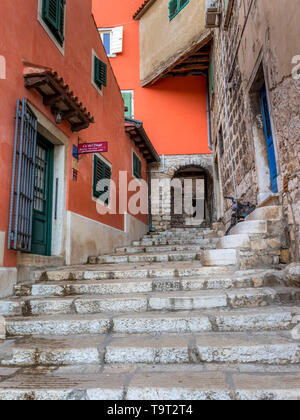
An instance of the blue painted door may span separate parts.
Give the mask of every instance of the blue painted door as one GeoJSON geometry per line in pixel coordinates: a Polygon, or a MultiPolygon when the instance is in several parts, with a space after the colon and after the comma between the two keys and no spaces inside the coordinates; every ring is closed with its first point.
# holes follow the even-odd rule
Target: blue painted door
{"type": "Polygon", "coordinates": [[[277,178],[278,174],[277,170],[275,150],[274,145],[272,131],[270,115],[267,94],[265,83],[260,91],[261,106],[262,110],[264,125],[264,129],[266,140],[268,155],[269,164],[270,170],[271,184],[271,188],[273,193],[278,193],[278,189],[277,178]]]}

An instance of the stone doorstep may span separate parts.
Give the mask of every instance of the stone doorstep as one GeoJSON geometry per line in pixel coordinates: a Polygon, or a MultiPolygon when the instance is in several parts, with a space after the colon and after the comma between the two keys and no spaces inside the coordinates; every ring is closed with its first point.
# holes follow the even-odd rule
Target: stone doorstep
{"type": "Polygon", "coordinates": [[[283,308],[271,306],[267,308],[233,309],[228,312],[220,310],[203,310],[199,313],[195,312],[178,312],[156,313],[152,312],[135,314],[123,314],[110,317],[106,315],[57,315],[26,318],[10,318],[6,320],[6,328],[7,336],[50,335],[75,335],[104,334],[110,331],[127,334],[138,333],[156,333],[167,332],[174,333],[207,332],[213,330],[219,332],[230,332],[280,330],[289,330],[295,326],[300,312],[299,308],[287,307],[283,308]]]}
{"type": "Polygon", "coordinates": [[[98,364],[118,364],[122,365],[143,364],[173,364],[230,363],[278,365],[296,364],[300,363],[300,341],[294,341],[287,333],[254,333],[250,332],[229,334],[219,333],[206,333],[190,335],[184,334],[179,337],[175,335],[167,334],[156,336],[140,335],[120,336],[116,335],[94,336],[54,337],[48,336],[32,337],[8,340],[0,346],[1,367],[44,366],[64,366],[98,364]]]}
{"type": "Polygon", "coordinates": [[[274,303],[297,304],[300,300],[300,290],[289,288],[266,288],[252,289],[241,289],[237,290],[233,289],[226,291],[219,290],[193,291],[176,291],[152,292],[145,294],[110,295],[79,297],[51,297],[47,298],[39,297],[6,300],[0,301],[0,314],[6,316],[21,316],[67,314],[86,314],[109,313],[136,312],[161,311],[180,311],[184,310],[191,311],[200,309],[219,308],[244,308],[265,307],[274,303]]]}
{"type": "Polygon", "coordinates": [[[198,371],[194,368],[193,373],[186,368],[181,369],[178,367],[172,371],[172,382],[170,386],[170,376],[163,370],[157,371],[147,368],[126,372],[120,368],[108,373],[81,373],[74,370],[64,374],[64,369],[59,369],[58,372],[45,372],[45,373],[32,369],[27,372],[21,372],[1,382],[0,393],[0,400],[130,400],[180,400],[184,401],[199,400],[300,400],[300,373],[272,373],[265,372],[239,373],[229,368],[218,371],[198,371]]]}

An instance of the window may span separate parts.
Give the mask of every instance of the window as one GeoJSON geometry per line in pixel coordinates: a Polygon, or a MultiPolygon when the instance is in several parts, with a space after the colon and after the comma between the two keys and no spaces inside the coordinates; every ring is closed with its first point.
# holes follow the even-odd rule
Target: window
{"type": "Polygon", "coordinates": [[[94,82],[97,87],[101,90],[102,90],[102,86],[107,86],[107,65],[95,56],[94,57],[94,82]]]}
{"type": "Polygon", "coordinates": [[[45,23],[60,45],[63,46],[64,40],[65,15],[65,8],[66,0],[42,0],[42,18],[45,23]]]}
{"type": "Polygon", "coordinates": [[[125,112],[125,117],[129,118],[133,118],[134,117],[133,106],[133,91],[121,91],[124,102],[125,112]]]}
{"type": "Polygon", "coordinates": [[[107,164],[98,156],[94,154],[94,163],[93,186],[93,197],[100,199],[104,204],[108,205],[110,200],[110,184],[112,171],[111,173],[111,167],[107,164]]]}
{"type": "Polygon", "coordinates": [[[121,26],[122,27],[110,28],[100,28],[99,31],[104,47],[108,56],[111,57],[116,57],[116,54],[121,53],[122,53],[123,49],[123,27],[121,26]]]}
{"type": "Polygon", "coordinates": [[[177,15],[190,1],[191,0],[171,0],[169,3],[169,19],[170,21],[174,19],[177,15]]]}
{"type": "Polygon", "coordinates": [[[136,154],[136,153],[133,152],[133,174],[136,178],[141,179],[142,177],[142,163],[141,161],[136,154]]]}

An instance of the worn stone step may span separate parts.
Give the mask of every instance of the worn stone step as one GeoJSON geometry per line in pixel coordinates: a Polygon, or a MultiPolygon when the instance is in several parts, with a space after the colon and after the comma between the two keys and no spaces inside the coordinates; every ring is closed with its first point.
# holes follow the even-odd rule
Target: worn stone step
{"type": "Polygon", "coordinates": [[[262,372],[258,370],[242,373],[228,369],[209,371],[204,371],[202,367],[190,369],[185,366],[176,366],[170,372],[170,366],[156,370],[154,365],[146,368],[126,371],[122,367],[102,372],[92,371],[93,365],[90,370],[82,371],[73,367],[71,371],[62,368],[55,371],[32,369],[25,371],[21,370],[10,376],[4,377],[0,386],[0,400],[101,400],[130,400],[168,400],[172,401],[215,400],[300,400],[300,372],[262,372]]]}
{"type": "Polygon", "coordinates": [[[216,246],[217,249],[222,249],[243,248],[251,248],[251,244],[249,235],[245,234],[239,234],[235,235],[231,235],[222,237],[217,243],[216,246]]]}
{"type": "Polygon", "coordinates": [[[205,266],[237,266],[239,262],[239,255],[237,250],[235,249],[217,249],[215,250],[209,250],[203,251],[202,255],[201,256],[201,261],[204,267],[205,266]]]}
{"type": "Polygon", "coordinates": [[[266,234],[268,231],[268,225],[267,221],[259,220],[253,220],[255,221],[249,220],[251,221],[246,221],[239,223],[231,230],[230,235],[243,234],[266,234]]]}
{"type": "Polygon", "coordinates": [[[5,367],[11,367],[48,366],[63,366],[72,365],[101,364],[104,358],[105,343],[108,338],[105,335],[75,336],[38,336],[10,339],[6,340],[4,343],[0,344],[0,366],[5,367]]]}
{"type": "MultiPolygon", "coordinates": [[[[206,246],[204,242],[208,240],[206,239],[201,239],[197,238],[193,239],[185,238],[162,238],[160,239],[151,239],[140,241],[135,241],[131,244],[135,247],[140,247],[138,246],[147,247],[165,245],[169,245],[173,246],[180,245],[194,245],[196,244],[202,246],[202,245],[206,246]]],[[[213,244],[217,242],[219,238],[213,238],[209,239],[210,244],[213,244]]]]}
{"type": "Polygon", "coordinates": [[[300,363],[300,341],[294,341],[289,333],[277,333],[273,332],[257,333],[250,332],[246,333],[214,333],[182,334],[178,336],[174,334],[165,334],[157,336],[147,335],[133,335],[121,337],[117,335],[107,335],[60,337],[47,336],[27,337],[8,340],[0,346],[0,367],[57,366],[65,366],[95,364],[117,364],[121,365],[144,364],[162,365],[171,364],[188,364],[195,365],[205,363],[209,364],[216,363],[283,365],[300,363]]]}
{"type": "Polygon", "coordinates": [[[135,254],[150,253],[173,252],[179,251],[182,252],[188,251],[199,252],[204,249],[210,248],[215,246],[209,243],[208,244],[198,245],[163,245],[143,247],[142,246],[136,247],[128,247],[116,248],[116,254],[135,254]]]}
{"type": "Polygon", "coordinates": [[[281,219],[282,215],[282,207],[280,206],[265,206],[267,207],[262,207],[258,208],[248,216],[246,220],[248,221],[261,220],[277,220],[281,219]]]}
{"type": "MultiPolygon", "coordinates": [[[[153,291],[176,291],[180,290],[193,291],[201,290],[242,288],[261,287],[264,285],[265,270],[255,272],[249,271],[237,273],[227,273],[221,274],[215,273],[211,276],[204,275],[193,278],[193,277],[154,278],[138,279],[123,279],[97,281],[59,282],[46,282],[35,284],[23,284],[15,286],[15,294],[20,297],[26,296],[43,297],[93,295],[112,295],[119,294],[121,289],[123,295],[129,294],[146,293],[153,291]]],[[[19,309],[18,303],[12,301],[2,300],[0,303],[0,312],[4,313],[13,312],[19,309]]]]}
{"type": "Polygon", "coordinates": [[[75,315],[52,315],[54,316],[34,317],[26,318],[22,317],[18,317],[6,320],[6,328],[7,336],[13,336],[56,335],[76,335],[81,334],[85,335],[94,334],[102,334],[108,332],[111,326],[110,323],[110,318],[103,315],[87,315],[83,316],[75,315]]]}
{"type": "Polygon", "coordinates": [[[216,333],[206,333],[191,335],[183,335],[179,336],[165,335],[159,337],[139,336],[135,336],[115,338],[106,346],[104,359],[107,364],[130,364],[134,363],[151,364],[163,364],[186,363],[194,364],[201,363],[237,363],[250,364],[248,363],[283,365],[300,363],[300,339],[297,343],[289,336],[282,336],[277,333],[232,333],[228,334],[216,333]]]}
{"type": "Polygon", "coordinates": [[[158,310],[163,311],[172,311],[191,310],[214,308],[226,308],[261,307],[276,303],[284,303],[297,304],[300,300],[300,290],[287,288],[262,288],[258,289],[238,289],[224,290],[153,292],[146,294],[131,294],[76,297],[29,298],[15,300],[11,299],[0,301],[0,314],[7,316],[15,316],[22,315],[26,316],[39,315],[72,314],[72,313],[85,314],[108,313],[137,312],[142,312],[158,310]],[[4,311],[7,306],[8,310],[4,311]]]}
{"type": "Polygon", "coordinates": [[[164,313],[166,314],[155,313],[124,315],[114,318],[113,323],[113,331],[119,333],[135,333],[174,332],[181,333],[209,331],[213,330],[221,332],[238,332],[254,330],[280,330],[291,329],[294,325],[294,315],[300,312],[298,308],[290,308],[271,307],[263,309],[258,308],[252,309],[237,310],[223,311],[225,310],[214,311],[204,310],[199,313],[197,311],[189,312],[164,313]]]}
{"type": "Polygon", "coordinates": [[[157,253],[146,253],[134,255],[117,255],[101,256],[96,259],[96,264],[108,264],[131,263],[149,263],[183,261],[200,260],[200,254],[196,252],[186,252],[178,251],[176,252],[171,252],[167,253],[163,252],[157,253]]]}
{"type": "Polygon", "coordinates": [[[212,267],[202,267],[200,262],[194,262],[177,264],[171,262],[164,266],[161,264],[145,265],[139,268],[135,267],[129,268],[127,263],[124,265],[120,264],[117,269],[115,265],[108,265],[98,270],[101,266],[91,269],[87,269],[87,266],[81,267],[75,267],[74,269],[66,268],[59,270],[35,271],[33,279],[36,281],[63,281],[70,280],[74,281],[89,280],[125,279],[165,278],[182,277],[192,277],[204,275],[210,275],[216,273],[221,273],[233,270],[228,265],[212,267]]]}

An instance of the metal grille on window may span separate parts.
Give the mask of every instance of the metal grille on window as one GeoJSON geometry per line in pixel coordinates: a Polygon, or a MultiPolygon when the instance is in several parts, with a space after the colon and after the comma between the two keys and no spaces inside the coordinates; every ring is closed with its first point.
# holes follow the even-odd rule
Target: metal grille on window
{"type": "Polygon", "coordinates": [[[14,146],[10,210],[8,240],[8,249],[31,252],[32,230],[34,183],[35,164],[37,133],[37,119],[27,103],[27,101],[24,97],[22,101],[18,100],[16,113],[14,146]]]}

